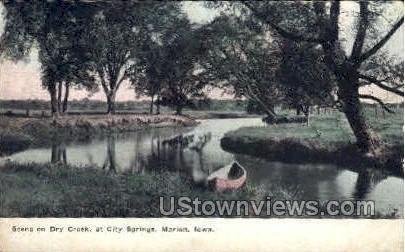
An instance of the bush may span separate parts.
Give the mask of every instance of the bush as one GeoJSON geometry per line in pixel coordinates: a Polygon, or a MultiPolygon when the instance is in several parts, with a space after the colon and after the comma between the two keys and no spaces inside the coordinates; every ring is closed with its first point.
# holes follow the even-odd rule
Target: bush
{"type": "Polygon", "coordinates": [[[29,147],[32,142],[32,139],[26,135],[21,133],[17,133],[3,132],[4,133],[0,133],[0,154],[11,154],[11,153],[23,150],[29,147]]]}

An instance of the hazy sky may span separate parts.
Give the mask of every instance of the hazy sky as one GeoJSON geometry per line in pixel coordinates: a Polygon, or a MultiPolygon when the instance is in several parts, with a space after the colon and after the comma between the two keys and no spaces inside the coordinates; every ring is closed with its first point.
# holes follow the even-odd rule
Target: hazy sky
{"type": "MultiPolygon", "coordinates": [[[[33,50],[27,62],[20,62],[16,63],[4,60],[0,62],[0,99],[44,99],[48,100],[49,96],[47,92],[41,88],[40,73],[40,64],[37,59],[37,51],[33,50]]],[[[188,15],[191,21],[201,23],[207,22],[215,17],[219,12],[207,9],[198,2],[184,2],[184,9],[188,15]]],[[[387,44],[385,47],[391,54],[403,58],[404,46],[404,29],[403,25],[387,44]]],[[[349,12],[357,11],[357,5],[352,2],[347,2],[342,4],[343,17],[341,21],[347,27],[353,24],[353,19],[347,17],[354,16],[349,12]]],[[[122,101],[135,99],[135,94],[133,90],[129,88],[128,83],[124,83],[117,94],[117,100],[122,101]]],[[[377,94],[381,98],[388,101],[399,101],[403,98],[388,93],[381,90],[366,88],[364,92],[377,94]]],[[[79,90],[72,90],[71,95],[71,99],[79,99],[89,96],[86,92],[79,90]]],[[[393,10],[388,14],[391,16],[397,16],[403,13],[402,3],[399,3],[397,8],[393,10]]],[[[101,91],[89,97],[90,99],[105,100],[105,96],[101,91]]],[[[212,98],[231,98],[228,96],[221,96],[222,92],[217,90],[211,93],[212,98]]],[[[350,45],[352,40],[350,32],[340,36],[347,38],[347,45],[350,45]]],[[[3,30],[4,20],[0,18],[0,34],[3,30]]],[[[0,12],[3,8],[0,3],[0,12]]]]}

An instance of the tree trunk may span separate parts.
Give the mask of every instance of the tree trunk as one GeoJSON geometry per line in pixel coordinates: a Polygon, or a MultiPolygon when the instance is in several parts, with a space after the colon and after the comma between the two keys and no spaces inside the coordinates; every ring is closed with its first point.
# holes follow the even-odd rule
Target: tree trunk
{"type": "Polygon", "coordinates": [[[52,117],[58,117],[59,115],[59,113],[57,101],[57,92],[56,85],[54,84],[50,86],[49,85],[48,90],[50,94],[51,102],[51,111],[52,117]]]}
{"type": "Polygon", "coordinates": [[[377,104],[373,104],[375,115],[377,118],[378,116],[378,106],[377,108],[378,105],[377,104]]]}
{"type": "Polygon", "coordinates": [[[359,98],[358,93],[358,85],[356,85],[357,81],[355,80],[350,81],[344,80],[339,80],[338,84],[339,86],[339,91],[338,95],[343,105],[343,111],[347,119],[356,138],[359,147],[361,151],[372,154],[376,154],[376,150],[380,147],[380,142],[377,135],[375,135],[367,124],[359,98]]]}
{"type": "Polygon", "coordinates": [[[152,116],[153,112],[154,98],[154,95],[151,96],[151,100],[149,112],[152,116]]]}
{"type": "Polygon", "coordinates": [[[276,116],[275,107],[275,105],[273,104],[268,104],[268,106],[266,108],[266,112],[270,117],[270,113],[272,116],[276,116]]]}
{"type": "Polygon", "coordinates": [[[58,144],[54,143],[52,144],[51,153],[51,163],[56,163],[60,160],[58,160],[59,156],[58,153],[59,155],[58,150],[59,152],[58,148],[58,144]]]}
{"type": "Polygon", "coordinates": [[[179,105],[177,105],[176,108],[176,115],[181,115],[182,113],[182,111],[183,107],[179,105]]]}
{"type": "Polygon", "coordinates": [[[113,93],[111,93],[107,95],[107,114],[115,114],[115,94],[113,93]]]}
{"type": "Polygon", "coordinates": [[[69,83],[66,83],[65,86],[65,94],[63,102],[62,111],[64,113],[68,112],[67,111],[68,104],[69,92],[69,83]]]}
{"type": "Polygon", "coordinates": [[[160,94],[159,92],[157,96],[156,109],[156,114],[159,115],[160,113],[160,94]]]}
{"type": "Polygon", "coordinates": [[[117,170],[116,155],[116,142],[114,137],[112,136],[111,135],[108,139],[107,148],[107,157],[109,161],[109,168],[108,172],[111,173],[111,172],[115,174],[116,174],[117,170]]]}
{"type": "Polygon", "coordinates": [[[306,125],[309,126],[310,109],[310,107],[306,105],[304,105],[303,108],[303,112],[306,119],[306,125]]]}
{"type": "Polygon", "coordinates": [[[62,92],[63,84],[64,83],[60,82],[58,84],[58,89],[57,93],[58,91],[57,98],[57,107],[59,114],[62,110],[61,108],[61,104],[62,92]]]}

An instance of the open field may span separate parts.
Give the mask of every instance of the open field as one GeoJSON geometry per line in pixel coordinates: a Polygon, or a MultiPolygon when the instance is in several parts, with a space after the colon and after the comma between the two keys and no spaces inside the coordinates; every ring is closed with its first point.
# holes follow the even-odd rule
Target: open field
{"type": "MultiPolygon", "coordinates": [[[[27,112],[32,116],[39,117],[43,116],[46,117],[50,116],[50,102],[43,100],[0,100],[0,113],[1,115],[9,113],[19,116],[26,116],[27,112]]],[[[216,112],[223,113],[243,113],[246,109],[246,101],[238,100],[219,100],[213,99],[203,104],[195,103],[196,104],[194,108],[184,108],[183,112],[187,115],[194,116],[197,118],[203,118],[212,113],[215,114],[216,112]]],[[[107,106],[106,101],[101,101],[84,99],[82,100],[75,100],[69,101],[68,114],[76,115],[81,114],[105,114],[107,106]]],[[[124,101],[116,102],[116,111],[120,114],[140,114],[149,113],[150,106],[150,102],[145,100],[146,101],[124,101]]],[[[166,106],[161,106],[159,111],[163,114],[172,114],[176,111],[166,106]]]]}

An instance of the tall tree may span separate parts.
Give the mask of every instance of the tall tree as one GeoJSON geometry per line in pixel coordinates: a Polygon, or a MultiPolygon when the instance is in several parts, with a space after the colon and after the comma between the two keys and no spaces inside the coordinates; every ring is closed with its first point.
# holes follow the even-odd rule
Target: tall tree
{"type": "Polygon", "coordinates": [[[107,113],[115,113],[115,101],[117,92],[124,81],[129,80],[136,82],[137,77],[133,75],[139,73],[136,69],[141,61],[141,56],[144,52],[145,47],[145,43],[149,42],[151,36],[159,36],[158,30],[161,29],[160,26],[168,16],[176,14],[175,10],[179,7],[177,3],[149,2],[122,1],[120,2],[113,2],[99,11],[93,18],[88,25],[88,30],[87,35],[84,40],[88,47],[89,63],[89,71],[94,77],[102,88],[106,96],[108,108],[107,113]]]}
{"type": "MultiPolygon", "coordinates": [[[[54,116],[58,116],[57,93],[57,82],[61,80],[63,75],[67,72],[73,72],[68,70],[71,65],[80,63],[76,56],[81,54],[82,50],[77,41],[71,39],[80,32],[80,27],[87,22],[87,18],[93,15],[95,7],[92,3],[60,1],[38,1],[29,3],[12,1],[8,1],[3,3],[6,9],[5,26],[5,30],[1,37],[2,51],[3,55],[14,60],[20,60],[30,54],[31,49],[35,46],[39,49],[39,53],[42,70],[42,84],[49,92],[51,100],[51,111],[54,116]]],[[[81,65],[76,67],[81,70],[81,65]]]]}
{"type": "Polygon", "coordinates": [[[165,48],[166,63],[164,72],[166,85],[162,93],[162,104],[174,107],[176,111],[176,114],[181,114],[184,107],[193,105],[192,98],[205,99],[204,87],[209,83],[206,79],[205,72],[199,66],[199,62],[204,55],[205,51],[203,44],[204,35],[200,33],[200,29],[191,26],[185,19],[182,23],[180,23],[175,35],[168,39],[164,40],[169,42],[165,48]]]}
{"type": "Polygon", "coordinates": [[[210,78],[216,82],[218,86],[232,91],[236,97],[244,97],[256,104],[268,115],[273,117],[276,116],[274,106],[282,101],[283,96],[280,91],[279,84],[275,75],[281,60],[281,55],[277,41],[270,39],[268,32],[252,28],[243,20],[236,18],[219,17],[215,20],[207,27],[209,48],[205,61],[204,67],[210,74],[210,78]]]}
{"type": "Polygon", "coordinates": [[[326,65],[321,48],[315,46],[311,43],[297,43],[293,41],[284,39],[282,49],[282,58],[280,66],[277,72],[277,77],[282,84],[281,88],[285,98],[283,102],[297,109],[297,113],[303,112],[308,118],[309,114],[309,107],[314,105],[321,106],[333,106],[335,103],[333,95],[334,94],[335,82],[331,72],[326,65]]]}
{"type": "Polygon", "coordinates": [[[362,96],[359,92],[360,80],[364,80],[392,93],[403,96],[402,87],[396,88],[380,79],[370,77],[361,72],[361,66],[368,64],[368,60],[380,50],[400,27],[404,20],[403,15],[381,36],[368,36],[377,23],[384,17],[383,8],[376,8],[375,5],[387,5],[392,3],[375,3],[364,1],[357,2],[359,9],[356,28],[352,32],[354,39],[350,52],[346,55],[341,38],[341,31],[345,28],[339,20],[342,14],[340,1],[320,2],[243,2],[244,6],[248,8],[253,17],[271,28],[285,38],[298,42],[316,43],[322,47],[326,64],[333,73],[337,81],[338,97],[342,105],[343,110],[357,140],[358,145],[361,150],[372,155],[378,155],[381,143],[377,135],[373,133],[367,122],[360,102],[360,98],[380,100],[373,96],[368,97],[362,96]],[[366,40],[371,37],[371,41],[366,40]]]}
{"type": "MultiPolygon", "coordinates": [[[[140,36],[139,32],[135,27],[126,23],[125,20],[116,19],[116,10],[101,10],[98,14],[94,16],[88,26],[88,31],[85,40],[88,47],[89,63],[89,71],[101,86],[106,96],[107,104],[107,114],[115,113],[115,101],[117,92],[121,85],[129,76],[129,69],[134,58],[133,53],[137,46],[137,37],[140,36]]],[[[114,8],[122,8],[122,6],[114,8]]]]}
{"type": "Polygon", "coordinates": [[[80,54],[84,52],[75,42],[75,38],[80,30],[77,26],[77,24],[73,24],[69,27],[63,29],[59,26],[53,30],[51,34],[39,44],[39,60],[41,63],[43,86],[50,92],[51,98],[51,106],[53,114],[58,114],[66,112],[70,87],[73,86],[84,88],[90,91],[95,88],[94,80],[86,71],[86,62],[80,54]],[[64,93],[64,98],[62,102],[62,93],[64,93]]]}
{"type": "Polygon", "coordinates": [[[163,72],[164,68],[163,64],[164,64],[163,46],[159,45],[155,41],[151,41],[143,48],[143,52],[138,64],[131,73],[131,82],[134,87],[137,96],[146,96],[151,98],[149,113],[153,115],[153,110],[155,103],[155,96],[156,100],[157,109],[156,113],[160,114],[159,106],[161,91],[164,87],[164,76],[163,72]]]}
{"type": "Polygon", "coordinates": [[[155,39],[150,39],[148,44],[142,48],[144,48],[138,64],[138,70],[132,79],[138,89],[143,89],[145,93],[153,97],[156,93],[160,97],[158,103],[159,104],[172,107],[176,110],[176,114],[181,114],[184,107],[194,105],[191,99],[196,98],[202,99],[205,95],[203,90],[207,83],[204,77],[204,72],[199,71],[198,63],[203,55],[205,50],[202,45],[203,37],[198,27],[193,27],[183,13],[176,18],[171,20],[170,25],[165,25],[165,29],[158,32],[155,39]]]}
{"type": "Polygon", "coordinates": [[[156,102],[156,113],[160,114],[160,99],[162,90],[165,88],[166,84],[165,76],[166,66],[170,60],[166,54],[166,50],[172,41],[170,39],[178,34],[178,30],[173,29],[184,23],[188,25],[187,17],[181,8],[181,4],[173,2],[166,2],[168,3],[154,6],[154,11],[147,15],[147,34],[140,50],[136,53],[138,61],[131,70],[130,75],[131,83],[135,90],[135,93],[139,96],[147,96],[151,98],[150,113],[153,113],[153,107],[156,102]]]}

